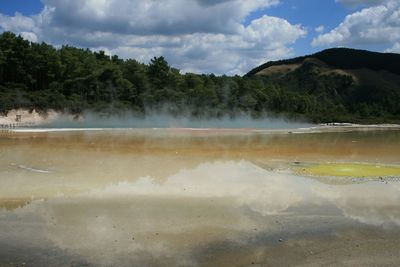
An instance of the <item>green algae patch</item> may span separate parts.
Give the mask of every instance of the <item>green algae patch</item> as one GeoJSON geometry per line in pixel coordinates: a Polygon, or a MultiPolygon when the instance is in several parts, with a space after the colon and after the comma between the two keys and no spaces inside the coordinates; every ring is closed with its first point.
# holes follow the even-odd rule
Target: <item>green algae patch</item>
{"type": "Polygon", "coordinates": [[[305,175],[318,176],[341,177],[366,178],[371,177],[387,177],[400,176],[400,167],[395,166],[373,165],[366,164],[348,163],[328,163],[324,164],[321,164],[309,166],[305,166],[296,170],[297,173],[305,175]]]}

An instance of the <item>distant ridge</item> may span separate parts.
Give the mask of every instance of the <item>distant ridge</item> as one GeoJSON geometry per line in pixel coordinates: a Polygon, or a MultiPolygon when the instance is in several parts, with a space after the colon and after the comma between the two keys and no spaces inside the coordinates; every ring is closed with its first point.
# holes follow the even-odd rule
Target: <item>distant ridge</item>
{"type": "Polygon", "coordinates": [[[330,48],[314,54],[285,60],[273,61],[268,62],[257,67],[248,72],[246,76],[250,77],[269,67],[273,66],[303,63],[307,58],[315,58],[320,60],[332,67],[340,69],[358,69],[365,68],[377,71],[381,70],[385,70],[395,74],[400,75],[400,54],[390,53],[385,53],[373,52],[365,50],[352,49],[348,48],[330,48]]]}

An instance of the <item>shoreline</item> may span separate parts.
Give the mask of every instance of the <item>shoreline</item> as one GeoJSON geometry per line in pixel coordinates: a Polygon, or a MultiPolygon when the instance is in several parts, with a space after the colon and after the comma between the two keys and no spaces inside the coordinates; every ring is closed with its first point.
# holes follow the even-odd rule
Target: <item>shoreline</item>
{"type": "Polygon", "coordinates": [[[87,132],[114,131],[149,131],[185,133],[239,133],[262,134],[299,134],[314,133],[337,132],[365,131],[384,130],[400,130],[400,125],[396,124],[380,124],[362,125],[358,124],[338,125],[321,124],[314,126],[302,128],[256,128],[207,128],[163,127],[148,128],[132,127],[118,127],[114,128],[108,127],[68,127],[64,128],[44,127],[34,126],[26,127],[4,128],[7,132],[18,133],[39,133],[62,132],[87,132]]]}
{"type": "MultiPolygon", "coordinates": [[[[241,127],[232,123],[227,127],[224,119],[221,119],[221,124],[226,126],[218,127],[218,119],[211,119],[212,124],[208,123],[211,127],[207,127],[207,120],[201,121],[200,126],[183,127],[169,126],[153,127],[148,121],[141,127],[131,125],[138,121],[140,125],[141,120],[134,117],[125,121],[123,119],[117,122],[117,127],[102,127],[103,121],[93,123],[89,115],[88,121],[85,124],[85,117],[83,116],[77,118],[70,114],[65,114],[51,110],[45,113],[40,113],[35,110],[31,111],[24,109],[15,109],[8,112],[7,116],[0,116],[0,130],[17,133],[22,132],[31,133],[46,132],[67,132],[90,131],[107,131],[111,130],[115,131],[130,130],[151,130],[175,132],[195,132],[238,133],[286,133],[291,134],[310,133],[329,132],[350,131],[373,130],[400,130],[400,124],[365,124],[349,123],[333,122],[317,124],[305,123],[302,125],[295,121],[291,124],[290,120],[283,127],[272,120],[270,123],[265,122],[265,126],[259,123],[255,126],[245,127],[241,127]]],[[[157,121],[154,121],[154,126],[156,126],[157,121]]],[[[171,124],[177,123],[172,120],[171,124]]]]}

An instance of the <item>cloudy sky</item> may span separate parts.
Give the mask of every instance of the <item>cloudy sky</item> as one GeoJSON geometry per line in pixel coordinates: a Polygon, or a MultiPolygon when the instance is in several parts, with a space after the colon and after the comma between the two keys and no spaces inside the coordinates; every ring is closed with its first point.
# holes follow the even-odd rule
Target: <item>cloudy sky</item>
{"type": "Polygon", "coordinates": [[[124,58],[133,58],[146,63],[154,56],[164,56],[172,66],[177,67],[187,72],[226,74],[231,75],[245,73],[254,67],[269,60],[274,60],[307,54],[331,47],[349,47],[400,53],[400,0],[0,0],[0,31],[11,31],[19,34],[32,41],[43,41],[59,46],[66,44],[97,50],[104,50],[110,54],[116,54],[124,58]]]}

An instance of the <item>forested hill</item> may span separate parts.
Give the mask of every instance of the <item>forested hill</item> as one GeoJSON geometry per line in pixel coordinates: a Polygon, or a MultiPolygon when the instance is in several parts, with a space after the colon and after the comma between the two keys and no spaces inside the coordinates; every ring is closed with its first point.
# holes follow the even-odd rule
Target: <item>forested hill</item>
{"type": "MultiPolygon", "coordinates": [[[[388,53],[381,53],[345,48],[335,48],[325,50],[315,54],[281,61],[268,62],[250,71],[245,77],[252,78],[259,78],[267,80],[287,92],[291,92],[305,96],[311,96],[321,103],[333,104],[332,114],[347,114],[347,115],[335,117],[350,121],[373,122],[389,121],[396,122],[400,121],[400,54],[388,53]]],[[[322,121],[329,117],[328,115],[321,115],[322,121]]]]}
{"type": "Polygon", "coordinates": [[[44,112],[50,109],[77,114],[87,110],[110,114],[126,111],[131,111],[141,114],[151,111],[167,112],[176,115],[214,117],[247,113],[257,117],[273,113],[305,118],[318,122],[338,121],[371,123],[400,121],[400,94],[399,55],[389,54],[378,54],[365,51],[336,49],[323,51],[312,56],[265,64],[244,77],[236,76],[232,77],[186,73],[182,74],[178,69],[170,67],[163,57],[155,57],[147,64],[140,63],[133,59],[125,60],[99,52],[67,46],[58,49],[45,43],[32,43],[10,32],[5,32],[0,35],[0,112],[4,113],[15,108],[35,109],[44,112]]]}
{"type": "Polygon", "coordinates": [[[304,56],[286,60],[274,61],[268,62],[250,71],[246,76],[252,76],[263,70],[273,66],[292,64],[298,64],[309,58],[316,58],[328,65],[340,69],[358,69],[365,68],[378,71],[385,70],[400,75],[400,54],[371,52],[371,51],[343,48],[331,48],[308,56],[304,56]]]}

